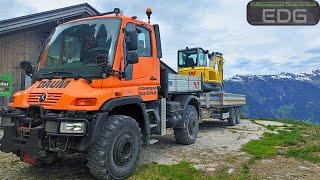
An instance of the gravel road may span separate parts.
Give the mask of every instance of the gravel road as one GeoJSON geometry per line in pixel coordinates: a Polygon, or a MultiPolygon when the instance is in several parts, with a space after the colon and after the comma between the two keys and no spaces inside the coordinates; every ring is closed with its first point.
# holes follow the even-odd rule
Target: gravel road
{"type": "MultiPolygon", "coordinates": [[[[154,137],[160,141],[153,145],[144,147],[141,156],[140,164],[142,164],[154,162],[164,164],[170,164],[185,160],[189,161],[194,164],[197,168],[207,171],[215,171],[225,162],[232,157],[246,157],[245,153],[241,152],[241,147],[249,141],[261,137],[265,130],[262,126],[252,123],[251,121],[243,120],[241,124],[231,127],[226,126],[226,123],[214,121],[203,122],[200,126],[200,131],[196,143],[189,146],[180,145],[175,143],[173,132],[169,130],[168,135],[161,137],[154,137]]],[[[44,169],[37,169],[19,161],[19,159],[13,155],[0,152],[0,179],[85,179],[91,179],[90,173],[86,167],[86,158],[82,155],[77,155],[71,156],[54,165],[44,169]]],[[[229,170],[234,171],[231,167],[229,170]]]]}
{"type": "Polygon", "coordinates": [[[174,138],[173,131],[169,131],[168,135],[156,138],[160,141],[157,144],[144,148],[140,163],[149,163],[154,162],[162,164],[171,164],[176,163],[182,160],[186,160],[190,162],[200,169],[207,171],[215,171],[231,156],[240,156],[245,154],[241,150],[241,146],[254,139],[259,139],[266,130],[261,126],[253,123],[247,120],[243,120],[240,124],[231,127],[227,126],[226,122],[216,121],[207,121],[200,124],[200,129],[197,140],[194,144],[188,146],[176,144],[174,138]]]}

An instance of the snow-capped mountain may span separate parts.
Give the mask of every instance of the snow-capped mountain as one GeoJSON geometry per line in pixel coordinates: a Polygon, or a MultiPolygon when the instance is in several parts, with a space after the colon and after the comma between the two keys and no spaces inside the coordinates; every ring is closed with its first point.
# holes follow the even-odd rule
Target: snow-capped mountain
{"type": "Polygon", "coordinates": [[[260,118],[265,117],[294,119],[303,120],[320,123],[320,69],[307,73],[302,73],[296,74],[284,72],[276,75],[237,75],[225,81],[225,85],[226,91],[230,92],[246,94],[247,96],[247,105],[245,109],[249,118],[260,118]]]}
{"type": "Polygon", "coordinates": [[[242,82],[240,81],[251,80],[257,80],[255,79],[264,80],[274,79],[279,80],[284,80],[282,79],[289,80],[306,81],[308,82],[319,81],[320,79],[320,69],[313,70],[313,71],[309,73],[302,73],[296,74],[283,72],[277,75],[237,75],[231,78],[227,79],[227,81],[242,82]]]}

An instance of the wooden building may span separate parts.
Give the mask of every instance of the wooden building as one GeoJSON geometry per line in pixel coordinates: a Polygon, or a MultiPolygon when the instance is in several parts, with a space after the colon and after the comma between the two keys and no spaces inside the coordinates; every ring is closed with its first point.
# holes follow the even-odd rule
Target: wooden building
{"type": "MultiPolygon", "coordinates": [[[[20,61],[25,60],[31,61],[35,65],[43,45],[55,27],[61,23],[75,19],[99,14],[100,13],[88,4],[85,3],[77,5],[54,10],[39,13],[15,18],[0,21],[0,74],[9,75],[13,75],[13,88],[14,92],[24,89],[30,84],[30,80],[19,67],[20,61]]],[[[0,106],[6,106],[11,99],[7,97],[0,97],[0,106]]]]}

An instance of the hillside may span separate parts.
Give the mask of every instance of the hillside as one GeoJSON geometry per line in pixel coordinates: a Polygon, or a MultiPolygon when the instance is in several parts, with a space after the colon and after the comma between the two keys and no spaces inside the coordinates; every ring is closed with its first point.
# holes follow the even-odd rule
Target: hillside
{"type": "Polygon", "coordinates": [[[249,118],[263,118],[265,117],[303,120],[316,123],[320,123],[320,70],[315,70],[310,73],[303,73],[297,74],[287,73],[283,73],[276,75],[237,75],[225,81],[225,89],[229,92],[245,94],[247,95],[247,105],[244,109],[249,118]]]}

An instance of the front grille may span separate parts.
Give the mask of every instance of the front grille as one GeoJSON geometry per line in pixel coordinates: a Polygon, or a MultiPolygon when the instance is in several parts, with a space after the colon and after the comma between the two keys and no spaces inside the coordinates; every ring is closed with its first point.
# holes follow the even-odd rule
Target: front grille
{"type": "Polygon", "coordinates": [[[44,93],[30,93],[29,97],[28,95],[27,103],[31,105],[37,105],[48,106],[52,106],[58,102],[62,95],[62,93],[47,93],[47,97],[44,102],[39,102],[39,97],[44,93]]]}

